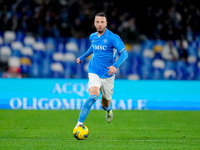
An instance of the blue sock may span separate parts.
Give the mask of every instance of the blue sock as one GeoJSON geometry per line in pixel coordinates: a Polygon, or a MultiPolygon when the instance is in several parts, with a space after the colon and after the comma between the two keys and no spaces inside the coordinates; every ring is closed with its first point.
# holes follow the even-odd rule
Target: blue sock
{"type": "Polygon", "coordinates": [[[96,101],[98,97],[95,95],[90,95],[88,99],[84,104],[81,110],[78,121],[83,123],[87,116],[92,106],[96,101]]]}
{"type": "Polygon", "coordinates": [[[108,112],[112,109],[112,101],[108,107],[104,107],[102,106],[103,109],[108,112]]]}

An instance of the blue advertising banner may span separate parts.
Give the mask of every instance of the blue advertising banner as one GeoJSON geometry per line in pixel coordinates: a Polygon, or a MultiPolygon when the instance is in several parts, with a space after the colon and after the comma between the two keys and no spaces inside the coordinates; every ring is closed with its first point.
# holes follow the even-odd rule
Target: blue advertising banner
{"type": "MultiPolygon", "coordinates": [[[[88,89],[88,79],[0,79],[0,109],[57,109],[81,109],[82,105],[87,99],[89,94],[88,89]]],[[[113,109],[135,109],[139,110],[143,109],[154,110],[200,110],[200,81],[173,81],[141,80],[137,81],[123,80],[115,80],[114,92],[112,102],[113,109]]],[[[100,95],[99,99],[91,109],[101,109],[100,95]]]]}

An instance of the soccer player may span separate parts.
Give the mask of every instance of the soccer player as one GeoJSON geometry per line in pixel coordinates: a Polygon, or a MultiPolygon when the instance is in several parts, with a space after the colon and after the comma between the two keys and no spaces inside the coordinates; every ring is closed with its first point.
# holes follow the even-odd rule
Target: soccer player
{"type": "Polygon", "coordinates": [[[113,117],[112,106],[111,102],[112,94],[113,94],[115,74],[118,67],[125,61],[128,56],[123,42],[118,35],[117,35],[113,33],[107,29],[107,18],[105,14],[101,12],[102,13],[97,13],[95,16],[94,23],[95,29],[96,27],[97,32],[91,34],[89,38],[91,43],[91,45],[88,51],[80,57],[76,59],[78,64],[80,63],[90,55],[93,54],[91,58],[88,66],[89,80],[89,93],[90,93],[89,97],[82,107],[79,117],[78,122],[75,128],[79,125],[82,125],[86,118],[93,104],[95,103],[99,96],[100,91],[102,96],[101,99],[102,107],[106,112],[106,119],[109,124],[112,121],[113,117]],[[119,53],[119,57],[117,61],[115,60],[117,55],[119,53]]]}

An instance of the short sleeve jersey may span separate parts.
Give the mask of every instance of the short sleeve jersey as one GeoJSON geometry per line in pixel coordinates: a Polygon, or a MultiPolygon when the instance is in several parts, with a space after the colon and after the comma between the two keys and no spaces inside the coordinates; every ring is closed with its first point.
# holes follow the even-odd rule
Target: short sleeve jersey
{"type": "Polygon", "coordinates": [[[98,36],[97,32],[91,34],[89,38],[91,43],[91,47],[93,50],[93,54],[90,60],[88,67],[88,72],[97,74],[100,78],[107,78],[113,76],[108,74],[109,69],[106,68],[109,67],[113,65],[115,63],[116,59],[117,53],[121,53],[125,48],[124,44],[120,37],[107,29],[106,30],[103,35],[99,36],[98,36]]]}

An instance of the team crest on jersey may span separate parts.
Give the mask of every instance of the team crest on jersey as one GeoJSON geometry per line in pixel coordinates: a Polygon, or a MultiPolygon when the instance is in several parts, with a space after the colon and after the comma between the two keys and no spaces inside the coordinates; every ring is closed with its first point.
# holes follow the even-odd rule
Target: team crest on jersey
{"type": "Polygon", "coordinates": [[[103,43],[107,43],[107,39],[105,39],[104,38],[103,43]]]}

